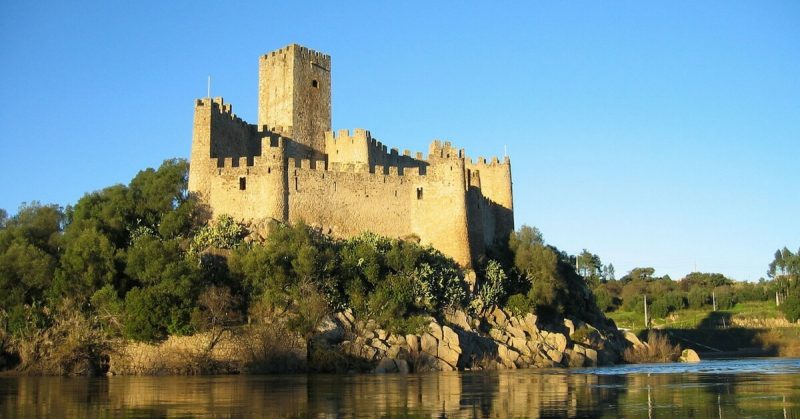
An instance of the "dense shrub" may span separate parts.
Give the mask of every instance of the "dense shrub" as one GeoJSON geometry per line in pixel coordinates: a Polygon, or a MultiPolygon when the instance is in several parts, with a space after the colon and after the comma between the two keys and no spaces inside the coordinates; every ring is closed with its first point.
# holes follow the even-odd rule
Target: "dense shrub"
{"type": "Polygon", "coordinates": [[[717,310],[726,310],[734,307],[737,302],[736,296],[730,286],[724,286],[718,287],[714,290],[714,296],[716,300],[717,310]]]}
{"type": "Polygon", "coordinates": [[[711,293],[705,289],[700,287],[696,287],[691,289],[687,294],[688,306],[693,309],[699,309],[704,307],[711,303],[711,293]]]}
{"type": "Polygon", "coordinates": [[[680,345],[673,345],[665,334],[650,330],[649,332],[646,345],[634,346],[626,349],[623,355],[623,359],[629,363],[644,363],[667,362],[673,362],[677,360],[681,353],[681,349],[680,345]]]}
{"type": "Polygon", "coordinates": [[[505,297],[507,284],[508,280],[507,276],[499,262],[490,259],[485,269],[483,282],[479,285],[478,294],[478,299],[475,301],[478,308],[486,308],[500,303],[505,297]]]}
{"type": "Polygon", "coordinates": [[[604,312],[608,312],[613,310],[616,306],[614,297],[606,288],[602,286],[596,287],[593,291],[598,308],[604,312]]]}
{"type": "Polygon", "coordinates": [[[797,322],[800,318],[800,296],[793,293],[788,296],[779,307],[784,314],[787,320],[792,323],[797,322]]]}
{"type": "Polygon", "coordinates": [[[682,309],[686,307],[686,301],[683,295],[678,292],[670,292],[655,298],[650,308],[651,316],[655,318],[664,318],[674,311],[682,309]]]}
{"type": "Polygon", "coordinates": [[[505,308],[512,313],[517,316],[523,315],[526,313],[533,312],[534,306],[525,294],[518,293],[510,296],[507,301],[505,308]]]}

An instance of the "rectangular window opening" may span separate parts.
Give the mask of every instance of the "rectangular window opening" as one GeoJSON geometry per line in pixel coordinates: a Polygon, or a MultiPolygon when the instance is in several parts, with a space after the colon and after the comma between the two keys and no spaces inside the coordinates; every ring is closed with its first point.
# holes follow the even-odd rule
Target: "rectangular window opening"
{"type": "Polygon", "coordinates": [[[240,177],[239,180],[239,190],[246,190],[246,177],[240,177]]]}
{"type": "Polygon", "coordinates": [[[423,198],[423,189],[421,186],[419,189],[418,187],[416,191],[417,197],[417,199],[420,200],[423,198]]]}

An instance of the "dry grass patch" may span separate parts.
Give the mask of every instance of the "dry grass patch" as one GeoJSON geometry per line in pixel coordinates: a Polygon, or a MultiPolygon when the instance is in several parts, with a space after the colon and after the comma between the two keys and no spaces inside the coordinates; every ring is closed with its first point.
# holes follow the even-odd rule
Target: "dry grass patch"
{"type": "Polygon", "coordinates": [[[681,356],[681,349],[680,345],[673,345],[665,334],[651,330],[648,335],[648,340],[641,345],[633,346],[625,350],[623,357],[626,362],[631,363],[655,363],[674,362],[681,356]]]}

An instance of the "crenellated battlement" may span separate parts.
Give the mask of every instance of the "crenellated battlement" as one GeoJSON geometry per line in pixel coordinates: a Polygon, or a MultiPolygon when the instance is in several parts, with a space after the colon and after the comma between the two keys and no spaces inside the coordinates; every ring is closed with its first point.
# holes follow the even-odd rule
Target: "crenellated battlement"
{"type": "Polygon", "coordinates": [[[312,159],[305,159],[291,158],[291,157],[287,159],[286,167],[291,170],[292,169],[302,169],[320,171],[327,171],[327,165],[325,160],[312,159]]]}
{"type": "Polygon", "coordinates": [[[295,44],[291,44],[284,47],[261,56],[261,60],[269,60],[276,57],[280,58],[292,53],[299,58],[309,60],[313,63],[321,66],[325,68],[330,68],[331,58],[329,55],[295,44]]]}
{"type": "Polygon", "coordinates": [[[434,140],[429,147],[429,159],[462,159],[465,157],[465,153],[464,149],[458,149],[452,146],[451,142],[447,141],[443,142],[439,140],[434,140]]]}
{"type": "Polygon", "coordinates": [[[377,141],[372,138],[370,131],[359,128],[353,130],[352,136],[349,129],[341,129],[337,132],[331,131],[326,131],[325,136],[326,144],[331,143],[335,144],[349,141],[351,144],[359,140],[368,144],[373,144],[377,141]]]}
{"type": "Polygon", "coordinates": [[[219,116],[231,121],[235,124],[248,129],[254,129],[255,126],[246,122],[233,112],[232,104],[225,103],[223,97],[216,97],[214,98],[200,98],[195,100],[195,110],[196,112],[205,108],[210,108],[213,115],[219,116]]]}
{"type": "Polygon", "coordinates": [[[468,156],[466,159],[467,166],[476,168],[487,167],[495,167],[510,166],[510,160],[508,156],[505,156],[502,161],[502,163],[498,157],[493,157],[488,160],[481,156],[474,160],[468,156]]]}

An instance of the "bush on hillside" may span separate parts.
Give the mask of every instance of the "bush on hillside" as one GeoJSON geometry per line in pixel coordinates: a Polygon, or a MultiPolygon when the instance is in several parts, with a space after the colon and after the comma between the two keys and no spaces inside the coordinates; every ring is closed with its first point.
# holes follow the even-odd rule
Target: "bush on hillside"
{"type": "Polygon", "coordinates": [[[793,323],[800,320],[800,295],[793,293],[788,296],[779,307],[779,308],[783,313],[788,321],[793,323]]]}

